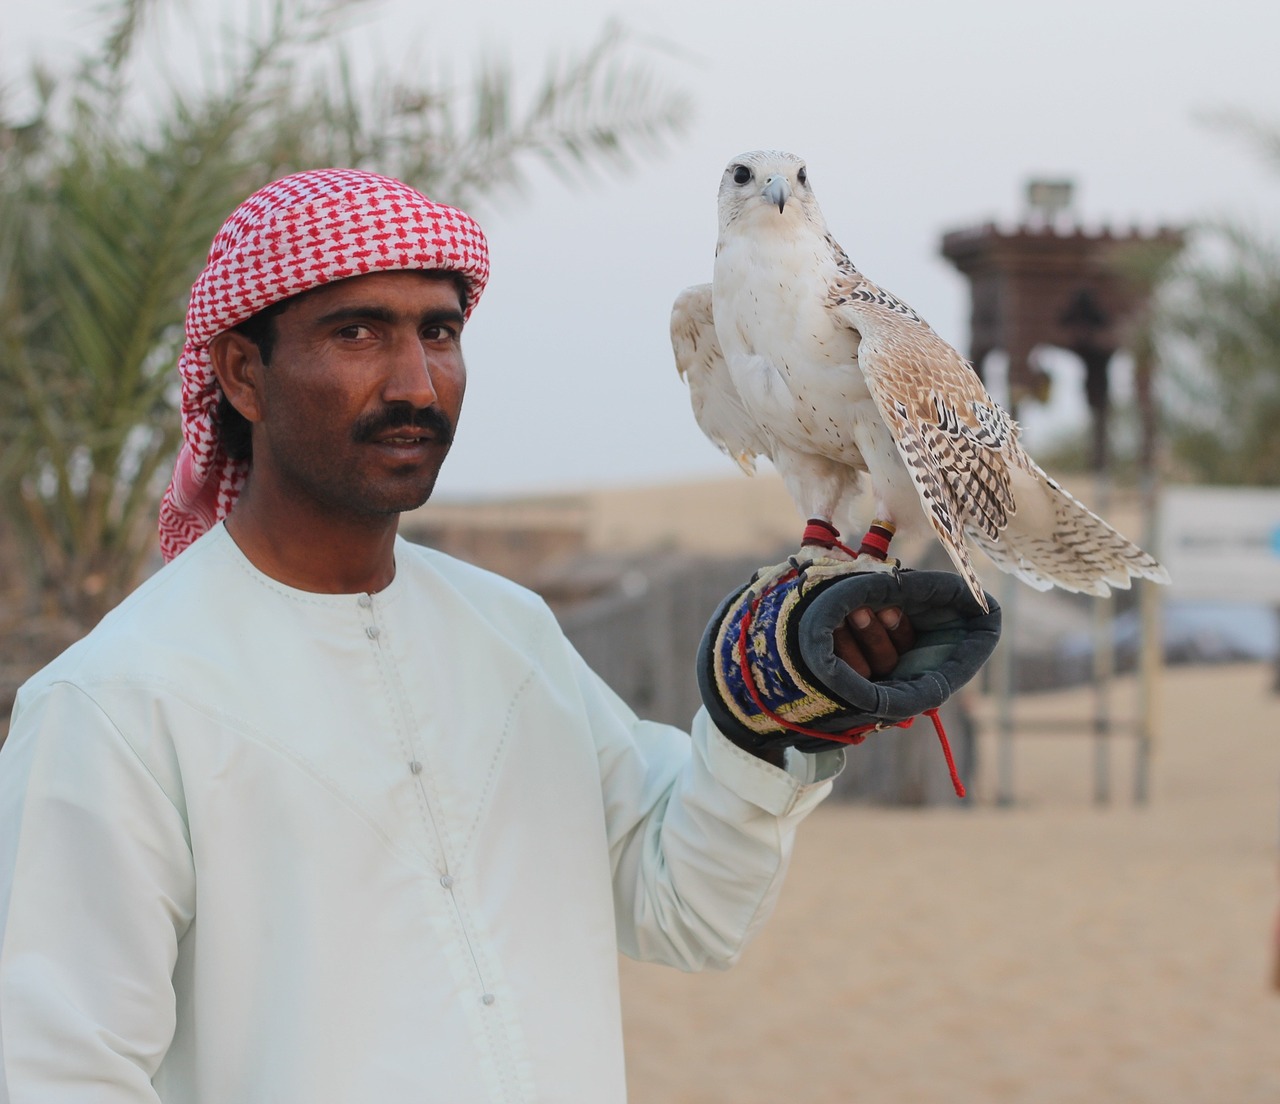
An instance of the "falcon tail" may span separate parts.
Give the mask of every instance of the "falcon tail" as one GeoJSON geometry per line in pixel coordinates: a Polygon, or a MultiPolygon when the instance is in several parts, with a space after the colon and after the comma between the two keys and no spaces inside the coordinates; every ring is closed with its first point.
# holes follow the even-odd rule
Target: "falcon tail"
{"type": "Polygon", "coordinates": [[[1166,569],[1154,558],[1101,519],[1034,464],[1031,471],[1017,471],[1013,496],[1019,508],[996,540],[980,532],[967,531],[970,541],[983,550],[997,567],[1040,590],[1056,588],[1107,597],[1113,588],[1128,589],[1133,578],[1146,578],[1165,585],[1171,580],[1166,569]]]}

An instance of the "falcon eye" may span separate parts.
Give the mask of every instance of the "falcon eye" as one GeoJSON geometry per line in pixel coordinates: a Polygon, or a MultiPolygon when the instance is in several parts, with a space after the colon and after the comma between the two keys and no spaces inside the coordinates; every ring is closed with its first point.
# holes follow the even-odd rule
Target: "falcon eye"
{"type": "Polygon", "coordinates": [[[797,180],[799,184],[803,185],[807,183],[807,173],[805,168],[801,167],[797,174],[797,180]]]}
{"type": "Polygon", "coordinates": [[[746,166],[738,165],[734,170],[733,176],[734,182],[740,185],[746,184],[750,181],[752,176],[751,172],[746,166]]]}

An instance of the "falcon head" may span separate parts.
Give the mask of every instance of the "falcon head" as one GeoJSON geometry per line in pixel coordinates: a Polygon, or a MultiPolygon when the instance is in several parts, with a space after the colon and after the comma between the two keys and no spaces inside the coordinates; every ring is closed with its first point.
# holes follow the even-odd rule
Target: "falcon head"
{"type": "Polygon", "coordinates": [[[747,220],[743,225],[783,228],[800,220],[825,234],[825,222],[809,184],[805,162],[796,155],[783,151],[761,150],[742,154],[730,161],[722,177],[718,202],[720,232],[740,220],[747,220]]]}

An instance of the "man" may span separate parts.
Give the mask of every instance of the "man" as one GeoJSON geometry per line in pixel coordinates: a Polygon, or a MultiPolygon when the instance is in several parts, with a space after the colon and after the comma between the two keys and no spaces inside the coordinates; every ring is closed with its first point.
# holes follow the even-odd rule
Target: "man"
{"type": "MultiPolygon", "coordinates": [[[[181,369],[185,444],[161,510],[161,543],[169,564],[22,690],[0,766],[0,1096],[16,1101],[180,1102],[615,1101],[624,1098],[616,952],[693,969],[731,964],[773,906],[798,823],[826,794],[843,752],[749,751],[728,740],[700,712],[690,735],[639,720],[585,667],[538,598],[494,576],[396,538],[399,513],[426,501],[448,450],[466,387],[460,335],[489,275],[485,239],[473,220],[389,178],[329,169],[286,177],[249,198],[222,227],[191,297],[181,369]]],[[[841,656],[867,673],[886,673],[911,642],[908,619],[860,610],[834,634],[841,656]]]]}

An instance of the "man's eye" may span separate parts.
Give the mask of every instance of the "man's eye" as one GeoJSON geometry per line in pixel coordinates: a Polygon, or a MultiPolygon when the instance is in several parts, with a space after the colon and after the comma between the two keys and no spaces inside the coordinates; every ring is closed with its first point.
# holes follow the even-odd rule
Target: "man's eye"
{"type": "Polygon", "coordinates": [[[429,342],[445,342],[454,340],[457,335],[453,327],[445,325],[432,325],[423,330],[423,339],[429,342]]]}
{"type": "Polygon", "coordinates": [[[338,336],[345,340],[359,340],[367,338],[371,335],[371,331],[368,326],[361,324],[352,324],[342,327],[338,332],[338,336]]]}

